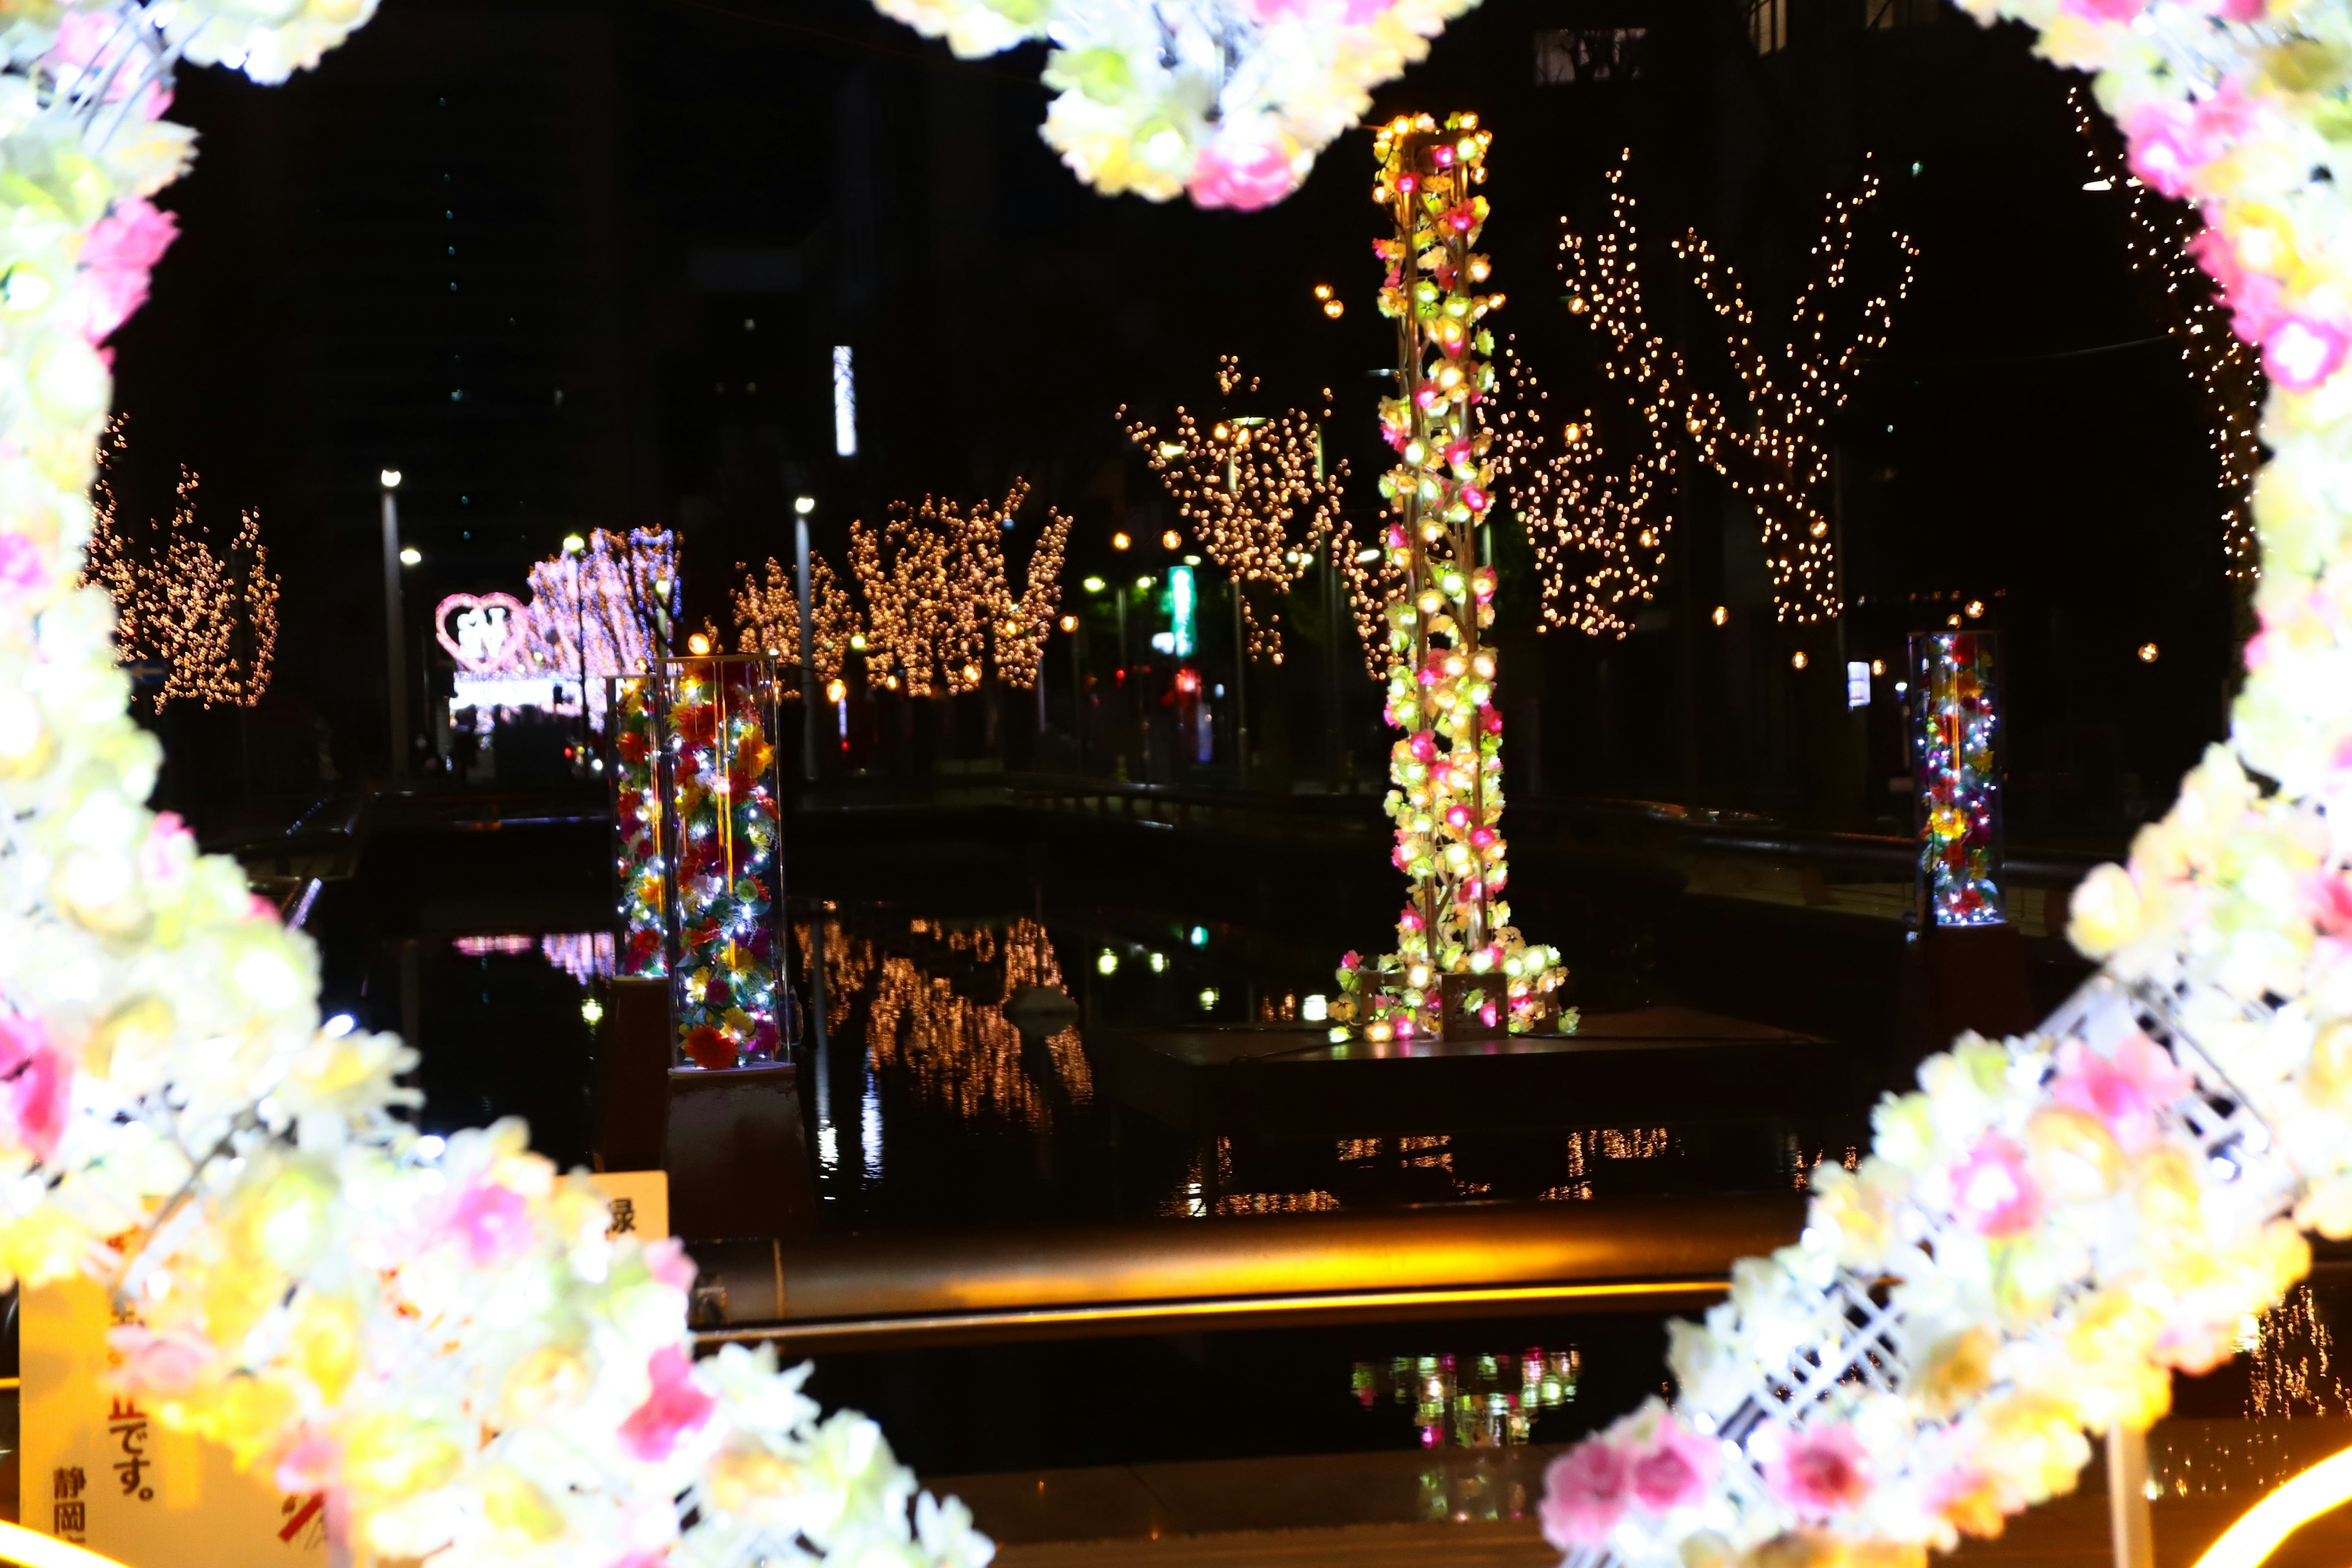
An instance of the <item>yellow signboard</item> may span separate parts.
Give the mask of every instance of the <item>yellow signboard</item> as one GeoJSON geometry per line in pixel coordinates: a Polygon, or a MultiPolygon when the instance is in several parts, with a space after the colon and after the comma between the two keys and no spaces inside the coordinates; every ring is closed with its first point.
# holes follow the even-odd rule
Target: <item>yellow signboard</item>
{"type": "Polygon", "coordinates": [[[646,1172],[595,1173],[589,1178],[611,1205],[612,1219],[606,1233],[609,1239],[626,1233],[648,1241],[667,1237],[670,1232],[667,1207],[667,1172],[656,1170],[646,1172]]]}
{"type": "MultiPolygon", "coordinates": [[[[236,1472],[226,1447],[161,1427],[138,1398],[110,1388],[107,1376],[121,1360],[105,1342],[108,1330],[119,1321],[101,1286],[77,1279],[26,1293],[20,1307],[22,1517],[25,1525],[138,1568],[320,1568],[328,1562],[322,1500],[317,1495],[288,1497],[265,1479],[236,1472]]],[[[613,1210],[608,1236],[629,1234],[652,1241],[669,1232],[666,1172],[600,1173],[592,1178],[613,1210]]]]}
{"type": "Polygon", "coordinates": [[[141,1399],[110,1390],[106,1376],[118,1359],[106,1344],[106,1331],[117,1321],[101,1286],[77,1279],[26,1292],[21,1308],[21,1506],[24,1524],[138,1568],[266,1568],[269,1565],[323,1565],[327,1560],[322,1500],[318,1495],[289,1497],[262,1479],[236,1473],[225,1447],[188,1435],[168,1432],[151,1417],[141,1399]]]}

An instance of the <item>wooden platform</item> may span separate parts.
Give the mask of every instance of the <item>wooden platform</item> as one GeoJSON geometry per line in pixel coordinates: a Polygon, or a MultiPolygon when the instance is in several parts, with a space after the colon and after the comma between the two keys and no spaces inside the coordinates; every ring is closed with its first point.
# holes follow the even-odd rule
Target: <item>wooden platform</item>
{"type": "Polygon", "coordinates": [[[1374,1132],[1493,1131],[1753,1118],[1784,1106],[1792,1112],[1864,1102],[1876,1092],[1876,1068],[1838,1046],[1807,1035],[1677,1005],[1588,1016],[1576,1034],[1465,1042],[1331,1042],[1325,1027],[1313,1026],[1109,1031],[1100,1036],[1105,1084],[1120,1101],[1172,1126],[1201,1133],[1358,1136],[1374,1132]]]}

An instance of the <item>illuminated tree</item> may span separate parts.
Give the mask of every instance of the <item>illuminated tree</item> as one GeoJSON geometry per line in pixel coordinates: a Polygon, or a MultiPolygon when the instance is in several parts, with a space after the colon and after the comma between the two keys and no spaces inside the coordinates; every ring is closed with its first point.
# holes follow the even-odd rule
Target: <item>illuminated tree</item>
{"type": "MultiPolygon", "coordinates": [[[[1344,458],[1326,465],[1320,425],[1330,417],[1328,389],[1321,415],[1293,408],[1271,416],[1234,412],[1230,400],[1245,380],[1236,355],[1223,355],[1216,378],[1225,411],[1206,426],[1180,405],[1172,436],[1139,421],[1127,427],[1209,555],[1241,588],[1251,656],[1283,662],[1278,602],[1303,576],[1318,550],[1332,546],[1349,468],[1344,458]]],[[[1260,382],[1251,376],[1246,391],[1256,394],[1260,382]]]]}
{"type": "Polygon", "coordinates": [[[602,727],[604,702],[604,677],[640,673],[669,651],[672,622],[680,610],[679,554],[677,537],[667,530],[639,529],[622,533],[599,529],[588,535],[582,549],[549,556],[530,567],[522,656],[534,672],[584,679],[592,721],[602,727]]]}
{"type": "Polygon", "coordinates": [[[174,511],[167,523],[131,531],[121,520],[110,473],[124,446],[123,425],[119,418],[110,425],[101,447],[101,469],[93,491],[94,523],[80,582],[103,586],[116,604],[118,652],[123,662],[156,662],[165,667],[165,679],[153,699],[157,710],[176,700],[204,707],[255,707],[270,684],[278,625],[279,578],[270,572],[257,512],[247,509],[226,552],[216,552],[196,514],[200,479],[183,467],[176,489],[174,511]]]}
{"type": "Polygon", "coordinates": [[[2231,577],[2249,582],[2261,573],[2247,492],[2261,459],[2260,411],[2267,385],[2260,351],[2231,330],[2230,315],[2189,247],[2206,228],[2194,206],[2168,199],[2132,175],[2105,119],[2079,86],[2069,86],[2069,99],[2095,176],[2087,188],[2121,193],[2128,226],[2126,251],[2133,272],[2161,287],[2147,290],[2168,333],[2175,341],[2195,383],[2208,418],[2208,437],[2217,461],[2225,569],[2231,577]]]}
{"type": "MultiPolygon", "coordinates": [[[[1560,245],[1570,313],[1589,317],[1609,344],[1604,373],[1627,384],[1649,411],[1678,423],[1702,459],[1751,501],[1756,511],[1779,619],[1805,623],[1836,616],[1843,608],[1826,508],[1832,473],[1826,421],[1844,404],[1863,361],[1887,342],[1895,306],[1908,295],[1916,247],[1900,231],[1889,231],[1900,277],[1891,293],[1873,294],[1847,310],[1857,289],[1851,268],[1858,221],[1880,194],[1876,176],[1866,174],[1856,195],[1831,200],[1812,251],[1813,271],[1795,302],[1785,340],[1762,344],[1738,275],[1694,230],[1670,247],[1725,329],[1725,350],[1741,389],[1734,403],[1705,386],[1646,321],[1633,198],[1624,190],[1622,162],[1609,174],[1612,223],[1596,237],[1564,232],[1560,245]]],[[[1628,482],[1616,503],[1621,511],[1638,488],[1628,482]]]]}
{"type": "Polygon", "coordinates": [[[1636,605],[1651,599],[1666,566],[1678,450],[1665,416],[1657,405],[1626,409],[1623,423],[1639,425],[1639,450],[1622,464],[1607,457],[1606,433],[1592,408],[1563,421],[1548,407],[1549,395],[1524,358],[1507,343],[1502,358],[1504,395],[1496,424],[1501,435],[1499,466],[1514,511],[1526,529],[1538,565],[1544,631],[1556,625],[1622,639],[1632,629],[1636,605]]]}
{"type": "Polygon", "coordinates": [[[851,525],[850,567],[865,603],[868,660],[884,688],[919,697],[976,690],[991,670],[1008,684],[1025,689],[1034,685],[1044,641],[1060,598],[1059,578],[1070,525],[1068,517],[1053,510],[1027,563],[1024,592],[1016,598],[1009,589],[1003,537],[1030,490],[1025,481],[1015,479],[1002,504],[965,507],[928,496],[919,504],[893,503],[887,521],[878,531],[856,521],[851,525]]]}
{"type": "MultiPolygon", "coordinates": [[[[769,654],[784,668],[798,670],[801,656],[797,580],[794,572],[770,557],[760,575],[747,575],[732,596],[740,652],[769,654]]],[[[818,686],[826,687],[842,678],[848,653],[864,632],[854,598],[824,557],[812,552],[811,568],[814,617],[812,653],[818,686]]],[[[781,688],[783,697],[795,700],[801,695],[798,681],[785,681],[781,688]]]]}

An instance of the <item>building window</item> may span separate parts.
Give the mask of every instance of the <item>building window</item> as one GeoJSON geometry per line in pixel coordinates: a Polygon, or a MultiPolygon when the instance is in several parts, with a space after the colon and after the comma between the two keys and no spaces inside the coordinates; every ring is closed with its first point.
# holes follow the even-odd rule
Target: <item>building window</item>
{"type": "MultiPolygon", "coordinates": [[[[1752,45],[1759,55],[1768,55],[1778,51],[1787,46],[1787,0],[1747,0],[1748,32],[1752,45]]],[[[1885,0],[1868,0],[1872,4],[1881,4],[1885,0]]]]}
{"type": "Polygon", "coordinates": [[[1540,86],[1639,79],[1640,73],[1639,47],[1647,29],[1638,27],[1613,28],[1564,28],[1538,30],[1533,36],[1534,81],[1540,86]]]}
{"type": "Polygon", "coordinates": [[[1937,21],[1943,7],[1943,0],[1866,0],[1868,26],[1873,29],[1888,29],[1928,26],[1937,21]]]}

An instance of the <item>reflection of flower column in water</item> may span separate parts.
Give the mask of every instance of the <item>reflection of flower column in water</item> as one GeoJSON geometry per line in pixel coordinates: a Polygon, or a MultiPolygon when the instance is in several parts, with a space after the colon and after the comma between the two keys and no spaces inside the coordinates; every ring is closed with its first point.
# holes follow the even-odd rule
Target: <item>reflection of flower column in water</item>
{"type": "Polygon", "coordinates": [[[1913,638],[1913,665],[1919,689],[1917,717],[1922,890],[1935,923],[1945,925],[1993,925],[2005,920],[2001,889],[2000,788],[1995,741],[1998,712],[1992,637],[1982,633],[1938,633],[1913,638]]]}

